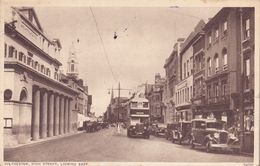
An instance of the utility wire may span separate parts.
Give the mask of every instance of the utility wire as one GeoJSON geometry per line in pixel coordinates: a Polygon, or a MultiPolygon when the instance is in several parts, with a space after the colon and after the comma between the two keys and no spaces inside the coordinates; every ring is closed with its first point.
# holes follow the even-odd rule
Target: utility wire
{"type": "Polygon", "coordinates": [[[112,69],[112,67],[109,59],[108,56],[104,43],[99,30],[97,21],[91,7],[89,7],[90,10],[92,14],[95,24],[99,37],[101,41],[102,46],[106,59],[109,66],[109,68],[113,77],[116,82],[117,82],[117,79],[112,69]]]}

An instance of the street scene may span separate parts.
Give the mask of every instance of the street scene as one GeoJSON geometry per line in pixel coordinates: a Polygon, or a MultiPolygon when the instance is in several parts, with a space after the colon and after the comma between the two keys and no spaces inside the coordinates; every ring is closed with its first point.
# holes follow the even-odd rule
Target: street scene
{"type": "Polygon", "coordinates": [[[200,148],[192,151],[188,145],[184,145],[174,144],[162,138],[152,136],[150,139],[128,138],[126,135],[126,130],[123,130],[121,135],[114,134],[116,133],[115,128],[112,127],[108,129],[104,129],[95,133],[83,133],[39,144],[22,147],[15,149],[6,150],[4,157],[5,161],[39,161],[43,162],[60,161],[68,161],[107,162],[126,162],[124,161],[133,162],[184,162],[231,162],[233,161],[247,163],[252,161],[252,157],[229,153],[217,153],[213,155],[206,153],[200,148]],[[188,156],[194,156],[192,157],[186,157],[188,156]]]}
{"type": "Polygon", "coordinates": [[[4,96],[3,113],[3,141],[5,162],[155,162],[217,162],[254,163],[255,139],[254,125],[256,120],[255,111],[255,91],[255,79],[259,73],[255,73],[255,7],[180,7],[176,6],[162,7],[42,7],[12,6],[4,9],[4,58],[3,91],[4,96]]]}

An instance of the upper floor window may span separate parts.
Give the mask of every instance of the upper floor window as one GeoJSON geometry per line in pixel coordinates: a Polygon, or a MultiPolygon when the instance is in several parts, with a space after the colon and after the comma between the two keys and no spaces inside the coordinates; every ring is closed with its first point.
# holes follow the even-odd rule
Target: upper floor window
{"type": "Polygon", "coordinates": [[[12,58],[14,54],[15,48],[13,46],[9,46],[9,53],[8,57],[12,58]]]}
{"type": "Polygon", "coordinates": [[[245,82],[244,80],[245,84],[245,89],[249,89],[249,83],[250,79],[249,81],[250,77],[250,60],[248,56],[246,60],[245,58],[245,82]]]}
{"type": "Polygon", "coordinates": [[[19,61],[23,61],[23,56],[24,56],[23,52],[19,52],[19,58],[18,56],[19,61]]]}
{"type": "Polygon", "coordinates": [[[219,29],[217,27],[215,30],[215,38],[217,39],[219,36],[219,29]]]}
{"type": "Polygon", "coordinates": [[[219,90],[218,83],[216,83],[215,86],[215,97],[218,97],[219,95],[219,90]]]}
{"type": "Polygon", "coordinates": [[[244,39],[250,38],[250,19],[249,18],[245,20],[244,25],[244,39]]]}
{"type": "Polygon", "coordinates": [[[225,35],[227,32],[227,22],[226,20],[223,24],[223,31],[225,35]]]}
{"type": "Polygon", "coordinates": [[[211,86],[209,86],[211,85],[207,86],[207,94],[208,98],[211,98],[211,86]]]}
{"type": "Polygon", "coordinates": [[[5,58],[7,55],[7,44],[5,42],[4,53],[5,58]]]}
{"type": "Polygon", "coordinates": [[[219,59],[218,54],[215,54],[215,58],[214,56],[215,62],[215,72],[218,72],[219,70],[219,59]]]}
{"type": "Polygon", "coordinates": [[[186,63],[184,63],[184,78],[186,78],[186,63]]]}
{"type": "Polygon", "coordinates": [[[223,69],[226,70],[227,68],[227,62],[228,64],[227,59],[227,50],[225,47],[222,51],[223,61],[223,69]]]}
{"type": "Polygon", "coordinates": [[[208,76],[212,75],[211,74],[211,69],[212,65],[211,58],[208,58],[207,64],[208,62],[208,76]]]}
{"type": "Polygon", "coordinates": [[[222,88],[221,92],[222,90],[222,96],[225,96],[226,95],[227,81],[225,80],[224,79],[221,83],[222,88]]]}
{"type": "Polygon", "coordinates": [[[189,60],[187,60],[187,78],[189,75],[189,60]]]}
{"type": "Polygon", "coordinates": [[[41,72],[44,73],[45,73],[45,69],[44,65],[41,65],[41,72]]]}
{"type": "Polygon", "coordinates": [[[208,35],[208,42],[210,46],[212,42],[212,37],[210,32],[208,35]]]}

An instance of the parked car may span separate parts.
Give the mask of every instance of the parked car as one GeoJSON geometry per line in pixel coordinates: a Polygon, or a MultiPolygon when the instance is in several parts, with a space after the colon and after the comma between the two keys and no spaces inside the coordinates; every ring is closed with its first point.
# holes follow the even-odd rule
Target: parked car
{"type": "Polygon", "coordinates": [[[214,150],[231,150],[234,152],[238,152],[240,147],[240,144],[239,139],[224,129],[224,126],[225,122],[223,121],[218,121],[211,119],[193,119],[192,122],[191,136],[191,140],[190,144],[192,149],[196,146],[201,146],[205,147],[206,151],[207,152],[211,152],[214,150]]]}
{"type": "Polygon", "coordinates": [[[173,139],[173,134],[176,130],[177,132],[178,126],[179,128],[179,123],[177,122],[173,122],[175,123],[167,124],[166,131],[166,139],[171,141],[175,141],[173,139]]]}
{"type": "Polygon", "coordinates": [[[158,124],[158,127],[155,132],[155,136],[161,137],[165,137],[166,135],[166,126],[163,124],[158,124]]]}
{"type": "Polygon", "coordinates": [[[173,135],[172,141],[174,142],[176,141],[180,144],[182,144],[183,141],[188,141],[188,143],[190,142],[191,138],[191,122],[189,121],[180,121],[178,126],[177,129],[178,130],[174,130],[173,135]]]}

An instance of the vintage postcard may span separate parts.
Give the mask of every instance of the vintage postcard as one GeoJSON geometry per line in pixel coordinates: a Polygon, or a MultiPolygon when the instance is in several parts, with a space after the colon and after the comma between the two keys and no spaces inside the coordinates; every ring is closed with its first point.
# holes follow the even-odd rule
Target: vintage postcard
{"type": "Polygon", "coordinates": [[[77,1],[60,0],[56,2],[40,1],[1,1],[1,73],[1,129],[1,164],[9,166],[50,165],[59,166],[116,165],[255,165],[259,165],[259,6],[259,1],[208,1],[204,0],[191,2],[185,1],[77,1]]]}

